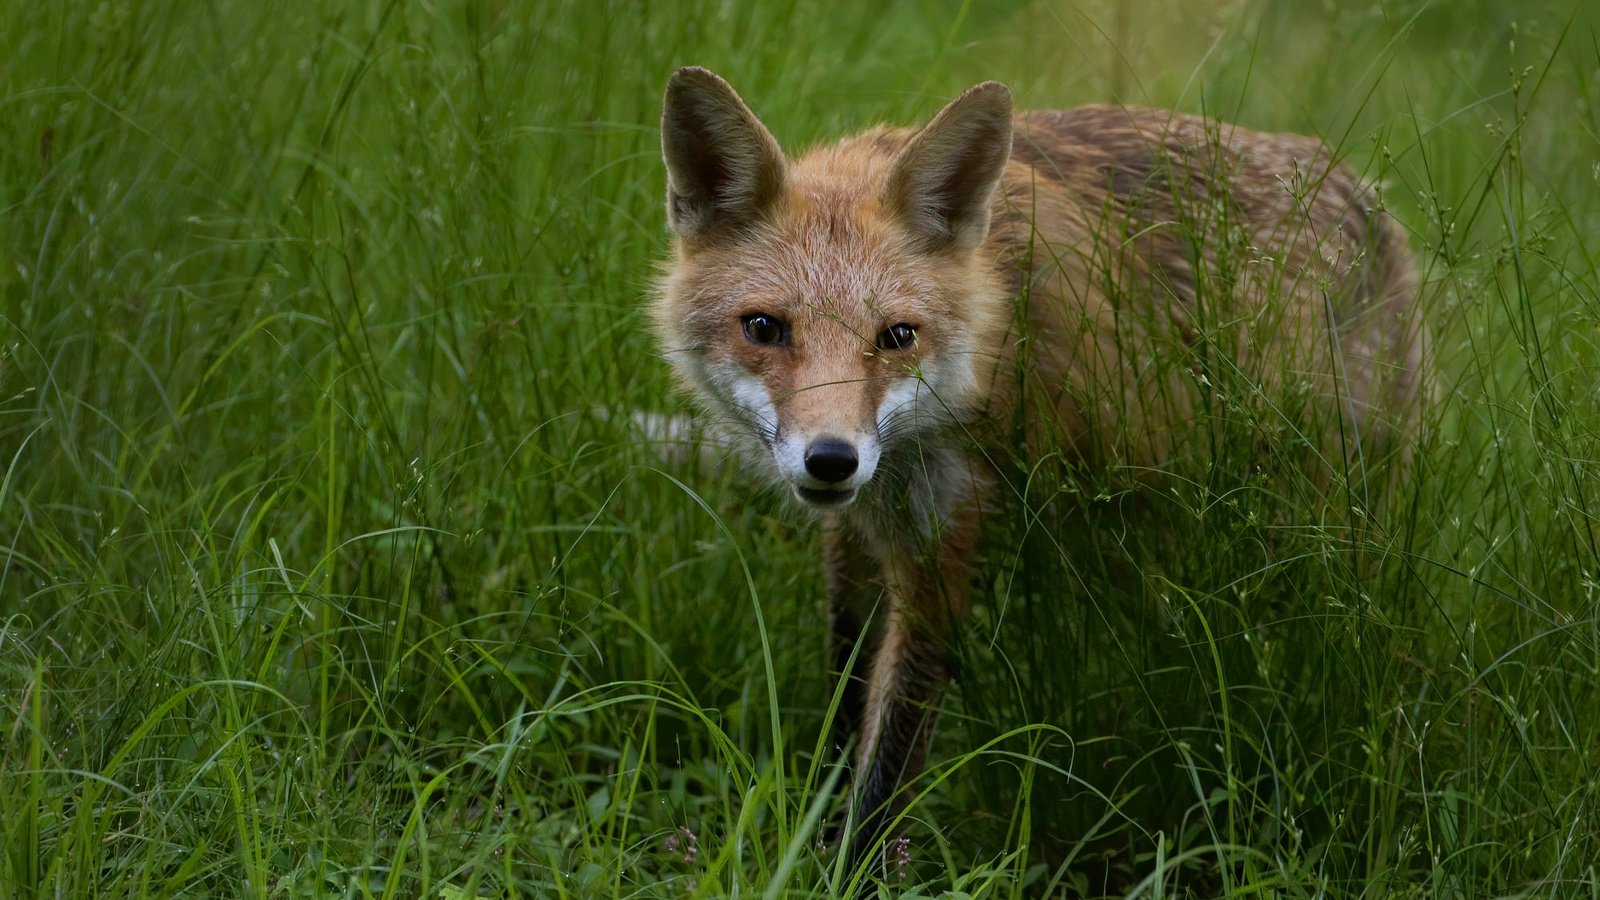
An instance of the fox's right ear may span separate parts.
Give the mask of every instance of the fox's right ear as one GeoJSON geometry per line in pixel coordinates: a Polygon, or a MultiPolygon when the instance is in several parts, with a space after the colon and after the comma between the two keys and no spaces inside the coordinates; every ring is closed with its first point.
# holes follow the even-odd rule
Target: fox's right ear
{"type": "Polygon", "coordinates": [[[667,217],[674,232],[687,239],[703,242],[728,229],[757,220],[782,191],[787,163],[776,140],[726,81],[703,67],[687,67],[676,70],[667,83],[662,118],[662,147],[668,175],[667,217]]]}

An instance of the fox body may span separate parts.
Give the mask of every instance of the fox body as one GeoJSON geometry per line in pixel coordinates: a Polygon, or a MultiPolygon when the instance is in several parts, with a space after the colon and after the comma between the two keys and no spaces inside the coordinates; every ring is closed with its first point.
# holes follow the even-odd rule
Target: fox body
{"type": "Polygon", "coordinates": [[[1008,89],[991,81],[966,91],[919,131],[880,127],[791,159],[728,84],[704,68],[684,68],[669,79],[661,125],[675,253],[652,306],[658,334],[682,380],[764,475],[822,518],[834,661],[847,678],[839,741],[857,730],[852,857],[871,849],[901,808],[899,789],[923,764],[934,712],[947,679],[945,632],[964,611],[980,523],[1008,500],[998,461],[1050,453],[1081,467],[1125,466],[1152,473],[1195,451],[1181,440],[1207,386],[1199,346],[1220,353],[1268,398],[1298,398],[1304,421],[1293,430],[1327,460],[1395,458],[1423,390],[1424,336],[1415,318],[1415,267],[1402,235],[1357,178],[1313,138],[1255,132],[1171,112],[1102,107],[1014,114],[1008,89]],[[882,624],[862,638],[874,609],[882,624]]]}

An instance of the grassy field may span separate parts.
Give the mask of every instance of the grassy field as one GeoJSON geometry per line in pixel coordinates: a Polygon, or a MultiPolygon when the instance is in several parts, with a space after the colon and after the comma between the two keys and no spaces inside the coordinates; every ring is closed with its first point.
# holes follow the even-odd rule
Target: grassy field
{"type": "MultiPolygon", "coordinates": [[[[1424,261],[1440,388],[1399,500],[1377,508],[1337,489],[1323,496],[1244,450],[1153,491],[1130,491],[1115,478],[1030,489],[1031,517],[995,527],[973,620],[956,638],[960,668],[888,895],[1596,896],[1600,883],[1600,10],[1585,2],[893,3],[218,3],[33,3],[10,8],[0,47],[0,895],[11,896],[832,896],[846,881],[817,827],[842,815],[840,772],[821,744],[829,706],[817,534],[741,474],[672,463],[612,410],[682,411],[641,310],[666,240],[656,127],[662,84],[674,66],[697,62],[727,74],[791,149],[880,120],[915,122],[976,80],[1006,80],[1024,109],[1109,100],[1213,113],[1252,127],[1317,134],[1375,182],[1424,261]]],[[[1222,407],[1202,426],[1234,433],[1222,407]]]]}

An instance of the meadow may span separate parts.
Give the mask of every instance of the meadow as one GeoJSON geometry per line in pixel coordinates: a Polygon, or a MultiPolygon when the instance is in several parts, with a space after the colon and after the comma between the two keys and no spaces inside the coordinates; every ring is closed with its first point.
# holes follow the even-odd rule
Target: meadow
{"type": "Polygon", "coordinates": [[[1155,2],[690,3],[108,2],[10,4],[0,48],[0,888],[3,896],[592,897],[839,896],[855,882],[885,896],[1600,896],[1600,88],[1600,6],[1569,2],[1155,2]],[[1006,81],[1023,109],[1108,101],[1202,112],[1252,127],[1317,135],[1374,183],[1421,259],[1438,386],[1403,484],[1383,503],[1336,476],[1330,490],[1251,448],[1239,408],[1221,401],[1197,422],[1227,452],[1152,489],[1119,474],[1027,482],[1017,501],[1028,514],[992,529],[973,618],[953,638],[960,665],[897,860],[881,877],[845,872],[821,835],[842,817],[845,776],[822,739],[831,709],[817,531],[737,463],[710,467],[641,433],[630,413],[685,414],[643,310],[667,243],[657,125],[666,75],[691,62],[727,75],[789,149],[882,121],[917,123],[975,81],[1006,81]]]}

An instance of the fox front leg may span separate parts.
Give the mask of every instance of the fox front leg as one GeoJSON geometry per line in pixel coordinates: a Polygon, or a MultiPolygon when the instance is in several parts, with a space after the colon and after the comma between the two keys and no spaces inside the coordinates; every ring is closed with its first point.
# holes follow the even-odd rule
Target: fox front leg
{"type": "Polygon", "coordinates": [[[852,804],[858,825],[850,840],[848,865],[852,869],[872,850],[907,803],[901,789],[922,771],[933,725],[948,677],[944,662],[945,642],[925,632],[921,626],[908,626],[892,609],[883,639],[874,659],[872,677],[868,686],[863,731],[856,764],[856,782],[852,804]]]}
{"type": "Polygon", "coordinates": [[[834,754],[842,753],[862,727],[869,668],[876,647],[868,630],[874,609],[882,598],[882,582],[877,564],[864,548],[861,536],[839,521],[826,523],[824,534],[824,553],[827,611],[830,630],[830,651],[831,675],[844,680],[839,706],[832,721],[830,746],[834,754]]]}
{"type": "Polygon", "coordinates": [[[963,614],[975,536],[975,517],[963,516],[935,541],[938,549],[933,558],[911,563],[904,554],[883,562],[892,589],[887,619],[872,661],[872,673],[867,685],[861,737],[856,756],[856,780],[852,806],[857,824],[849,845],[849,864],[852,869],[873,850],[908,802],[904,788],[921,773],[943,693],[949,679],[947,634],[952,620],[963,614]]]}

